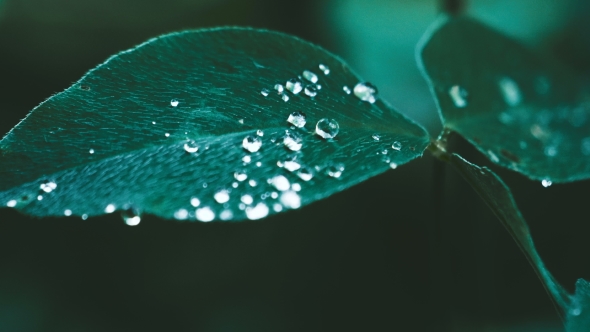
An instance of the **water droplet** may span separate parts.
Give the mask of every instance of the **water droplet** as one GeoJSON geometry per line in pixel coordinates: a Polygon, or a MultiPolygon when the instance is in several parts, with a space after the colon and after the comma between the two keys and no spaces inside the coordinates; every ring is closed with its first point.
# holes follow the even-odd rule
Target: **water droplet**
{"type": "Polygon", "coordinates": [[[301,205],[301,199],[299,195],[296,192],[292,191],[286,191],[281,194],[280,201],[284,207],[291,209],[298,209],[301,205]]]}
{"type": "Polygon", "coordinates": [[[202,186],[204,187],[202,188],[207,188],[208,186],[209,185],[205,182],[205,184],[204,182],[202,186]]]}
{"type": "Polygon", "coordinates": [[[259,161],[258,163],[257,161],[255,165],[258,167],[261,167],[262,163],[259,161]]]}
{"type": "Polygon", "coordinates": [[[262,137],[264,136],[264,132],[261,130],[257,130],[256,134],[258,135],[256,136],[262,137]]]}
{"type": "Polygon", "coordinates": [[[105,209],[105,213],[113,213],[116,209],[115,205],[114,204],[111,204],[107,205],[105,209]]]}
{"type": "Polygon", "coordinates": [[[185,209],[178,209],[174,214],[174,218],[178,220],[185,220],[187,219],[189,214],[187,210],[185,209]]]}
{"type": "Polygon", "coordinates": [[[304,93],[308,96],[313,98],[314,97],[317,95],[317,88],[311,85],[309,85],[305,87],[304,93]]]}
{"type": "Polygon", "coordinates": [[[305,126],[306,122],[306,117],[305,113],[304,113],[296,111],[290,114],[287,120],[287,122],[291,123],[293,125],[298,128],[301,128],[305,126]]]}
{"type": "Polygon", "coordinates": [[[262,144],[262,140],[258,137],[249,135],[244,138],[242,144],[243,148],[247,151],[252,153],[257,151],[261,148],[262,144]]]}
{"type": "Polygon", "coordinates": [[[251,187],[255,187],[257,186],[257,182],[255,180],[251,179],[252,180],[248,180],[250,181],[248,182],[251,187]]]}
{"type": "Polygon", "coordinates": [[[580,315],[582,310],[579,308],[575,308],[571,310],[571,314],[574,316],[578,316],[580,315]]]}
{"type": "Polygon", "coordinates": [[[152,124],[155,125],[157,123],[154,121],[152,121],[152,124]]]}
{"type": "Polygon", "coordinates": [[[291,79],[287,81],[285,85],[286,89],[290,91],[295,95],[301,92],[303,88],[302,85],[302,84],[299,80],[295,79],[291,79]]]}
{"type": "Polygon", "coordinates": [[[311,169],[307,167],[303,167],[299,169],[297,173],[296,173],[299,178],[306,182],[311,180],[312,179],[314,175],[312,169],[311,169]]]}
{"type": "Polygon", "coordinates": [[[343,90],[346,94],[350,95],[351,93],[351,89],[347,86],[343,86],[343,90]]]}
{"type": "Polygon", "coordinates": [[[173,99],[170,101],[170,105],[173,107],[177,107],[179,105],[179,101],[177,99],[173,99]]]}
{"type": "Polygon", "coordinates": [[[289,189],[290,187],[290,183],[288,179],[284,176],[283,175],[279,175],[272,178],[271,182],[274,187],[278,190],[281,191],[285,191],[289,189]]]}
{"type": "Polygon", "coordinates": [[[70,209],[66,209],[64,212],[65,217],[66,216],[70,216],[72,215],[72,211],[70,209]]]}
{"type": "Polygon", "coordinates": [[[141,221],[141,217],[138,211],[134,208],[130,208],[121,212],[121,215],[125,223],[129,226],[137,226],[141,221]]]}
{"type": "Polygon", "coordinates": [[[319,69],[325,74],[323,75],[328,75],[330,74],[330,70],[329,67],[323,64],[319,64],[319,69]]]}
{"type": "Polygon", "coordinates": [[[276,192],[272,192],[270,195],[271,198],[274,199],[278,198],[278,193],[276,192]]]}
{"type": "Polygon", "coordinates": [[[265,97],[267,97],[269,94],[269,90],[265,88],[264,87],[261,91],[261,94],[265,97]]]}
{"type": "Polygon", "coordinates": [[[276,212],[281,212],[283,210],[283,206],[281,204],[277,203],[276,202],[273,206],[273,210],[276,212]]]}
{"type": "Polygon", "coordinates": [[[94,149],[90,149],[89,152],[90,154],[94,154],[95,152],[95,150],[94,149]]]}
{"type": "Polygon", "coordinates": [[[499,84],[500,90],[504,99],[507,104],[512,107],[516,106],[521,103],[522,97],[519,87],[515,81],[510,78],[507,77],[500,79],[499,84]]]}
{"type": "Polygon", "coordinates": [[[165,137],[169,137],[171,135],[169,133],[165,133],[165,137]]]}
{"type": "Polygon", "coordinates": [[[211,208],[207,207],[203,207],[196,210],[195,215],[198,220],[204,222],[209,222],[215,219],[215,214],[211,208]]]}
{"type": "Polygon", "coordinates": [[[299,192],[302,188],[300,184],[298,183],[294,183],[291,185],[291,189],[294,191],[299,192]]]}
{"type": "Polygon", "coordinates": [[[242,160],[245,164],[249,164],[251,161],[251,157],[248,155],[247,155],[243,157],[242,160]]]}
{"type": "Polygon", "coordinates": [[[246,194],[241,197],[241,202],[242,202],[247,205],[249,205],[253,203],[253,197],[251,195],[247,194],[246,194]]]}
{"type": "Polygon", "coordinates": [[[384,155],[388,154],[388,150],[386,149],[385,149],[381,151],[381,154],[384,155]]]}
{"type": "Polygon", "coordinates": [[[391,162],[389,165],[391,169],[396,169],[398,166],[398,164],[394,162],[391,162]]]}
{"type": "Polygon", "coordinates": [[[590,137],[585,137],[587,138],[582,139],[581,145],[582,153],[587,156],[590,156],[590,137]]]}
{"type": "Polygon", "coordinates": [[[339,131],[339,124],[333,119],[329,119],[326,118],[319,120],[316,126],[316,134],[325,139],[331,139],[335,137],[338,133],[339,131]]]}
{"type": "Polygon", "coordinates": [[[494,151],[488,150],[488,155],[491,161],[495,163],[498,163],[500,161],[499,157],[493,152],[494,151]]]}
{"type": "Polygon", "coordinates": [[[236,171],[234,174],[234,178],[238,181],[242,182],[246,180],[248,177],[245,171],[236,171]]]}
{"type": "Polygon", "coordinates": [[[231,210],[225,210],[220,213],[220,219],[225,221],[233,219],[233,214],[231,210]]]}
{"type": "Polygon", "coordinates": [[[286,130],[284,138],[283,136],[283,143],[286,148],[292,151],[300,151],[302,147],[302,140],[301,136],[294,132],[286,130]]]}
{"type": "Polygon", "coordinates": [[[521,149],[525,149],[529,146],[528,145],[526,141],[521,141],[520,140],[519,145],[521,149]]]}
{"type": "Polygon", "coordinates": [[[43,200],[43,196],[42,195],[38,195],[37,198],[38,202],[39,201],[43,200]]]}
{"type": "Polygon", "coordinates": [[[193,154],[191,153],[196,153],[199,149],[199,148],[194,140],[189,140],[188,142],[184,144],[184,150],[188,153],[193,154]]]}
{"type": "Polygon", "coordinates": [[[376,96],[378,92],[376,87],[371,84],[372,83],[366,82],[359,82],[354,88],[354,95],[360,99],[360,100],[368,102],[372,104],[376,101],[376,96]]]}
{"type": "Polygon", "coordinates": [[[468,94],[466,90],[456,84],[449,89],[449,94],[455,106],[459,108],[463,108],[467,106],[467,102],[468,94]]]}
{"type": "Polygon", "coordinates": [[[230,198],[229,195],[229,191],[224,189],[218,191],[214,194],[214,198],[217,203],[222,204],[228,202],[230,198]]]}
{"type": "Polygon", "coordinates": [[[87,214],[83,214],[81,217],[82,220],[87,220],[89,216],[87,214]]]}
{"type": "Polygon", "coordinates": [[[295,158],[290,158],[292,159],[285,160],[283,163],[283,167],[289,171],[292,172],[299,170],[301,167],[301,165],[297,162],[295,158]]]}
{"type": "Polygon", "coordinates": [[[381,135],[377,134],[373,134],[372,136],[373,140],[378,141],[381,139],[381,135]]]}
{"type": "Polygon", "coordinates": [[[392,145],[392,149],[396,151],[400,151],[402,147],[402,146],[401,142],[397,141],[393,141],[395,142],[392,145]]]}
{"type": "Polygon", "coordinates": [[[237,121],[241,124],[244,124],[244,119],[240,119],[237,121]]]}
{"type": "Polygon", "coordinates": [[[285,94],[283,94],[282,97],[281,97],[284,102],[287,102],[289,100],[289,96],[285,94]]]}
{"type": "Polygon", "coordinates": [[[6,206],[9,207],[15,207],[17,205],[17,201],[15,200],[11,200],[7,202],[6,206]]]}
{"type": "Polygon", "coordinates": [[[345,168],[344,164],[338,163],[328,167],[326,171],[327,175],[334,178],[340,178],[341,175],[345,168]]]}
{"type": "Polygon", "coordinates": [[[267,205],[261,202],[254,207],[247,207],[245,211],[246,211],[246,215],[248,219],[253,220],[257,220],[263,218],[267,216],[269,212],[269,209],[267,205]]]}
{"type": "Polygon", "coordinates": [[[310,71],[306,70],[304,70],[302,75],[303,77],[304,78],[312,83],[317,83],[318,81],[318,76],[314,73],[310,71]]]}
{"type": "Polygon", "coordinates": [[[543,179],[541,182],[542,186],[546,188],[552,185],[552,181],[547,179],[543,179]]]}
{"type": "Polygon", "coordinates": [[[50,193],[57,188],[57,184],[53,182],[45,182],[40,185],[40,189],[45,192],[48,193],[50,193]]]}
{"type": "Polygon", "coordinates": [[[190,202],[193,207],[198,207],[201,203],[199,199],[195,197],[193,197],[190,202]]]}
{"type": "Polygon", "coordinates": [[[233,188],[238,188],[239,184],[237,182],[233,182],[232,185],[233,188]]]}
{"type": "Polygon", "coordinates": [[[279,84],[275,84],[274,88],[277,92],[278,94],[282,94],[284,90],[283,85],[279,84]]]}
{"type": "Polygon", "coordinates": [[[545,146],[544,152],[546,156],[550,157],[554,157],[558,154],[558,150],[556,146],[551,145],[546,147],[545,146]]]}

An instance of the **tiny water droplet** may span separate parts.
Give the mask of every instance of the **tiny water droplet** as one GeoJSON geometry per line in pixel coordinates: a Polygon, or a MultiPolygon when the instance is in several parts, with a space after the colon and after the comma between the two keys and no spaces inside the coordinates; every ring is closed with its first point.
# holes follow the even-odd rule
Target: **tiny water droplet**
{"type": "Polygon", "coordinates": [[[246,211],[246,215],[248,219],[253,220],[257,220],[263,218],[267,216],[269,212],[269,209],[267,205],[262,202],[260,202],[254,207],[247,207],[245,211],[246,211]]]}
{"type": "Polygon", "coordinates": [[[269,94],[269,90],[265,88],[264,87],[261,91],[261,94],[265,97],[267,97],[269,94]]]}
{"type": "Polygon", "coordinates": [[[304,70],[302,75],[305,79],[312,83],[317,83],[318,81],[318,76],[314,73],[310,71],[306,70],[304,70]]]}
{"type": "Polygon", "coordinates": [[[288,208],[289,209],[298,209],[301,205],[301,199],[299,195],[294,191],[286,191],[281,194],[280,201],[284,207],[288,208]]]}
{"type": "Polygon", "coordinates": [[[258,167],[261,167],[262,163],[259,161],[258,163],[257,161],[255,165],[258,167]]]}
{"type": "Polygon", "coordinates": [[[294,183],[291,185],[291,189],[294,191],[299,192],[302,188],[300,184],[298,183],[294,183]]]}
{"type": "Polygon", "coordinates": [[[286,89],[290,91],[295,95],[301,92],[303,88],[302,85],[302,83],[298,80],[293,78],[293,79],[288,80],[285,85],[286,89]]]}
{"type": "Polygon", "coordinates": [[[260,149],[262,145],[262,141],[259,137],[255,136],[247,135],[243,140],[242,145],[245,150],[252,153],[256,152],[260,149]]]}
{"type": "Polygon", "coordinates": [[[190,202],[193,207],[198,207],[201,203],[199,199],[195,197],[193,197],[190,202]]]}
{"type": "Polygon", "coordinates": [[[283,94],[282,97],[281,97],[284,102],[290,101],[289,100],[289,96],[285,94],[283,94]]]}
{"type": "Polygon", "coordinates": [[[233,182],[232,185],[233,188],[238,188],[239,184],[237,182],[233,182]]]}
{"type": "Polygon", "coordinates": [[[6,206],[9,207],[15,207],[17,205],[17,201],[15,200],[11,200],[7,202],[6,206]]]}
{"type": "Polygon", "coordinates": [[[274,199],[278,198],[278,193],[276,192],[272,192],[270,195],[271,198],[274,199]]]}
{"type": "Polygon", "coordinates": [[[503,77],[499,82],[499,86],[503,97],[505,102],[512,107],[516,106],[521,103],[522,97],[519,87],[515,81],[507,77],[503,77]]]}
{"type": "Polygon", "coordinates": [[[300,151],[302,147],[302,140],[301,136],[294,132],[287,130],[284,137],[283,138],[283,143],[286,148],[292,151],[300,151]]]}
{"type": "Polygon", "coordinates": [[[83,214],[81,217],[82,220],[87,220],[89,216],[87,214],[83,214]]]}
{"type": "Polygon", "coordinates": [[[288,190],[290,187],[290,183],[286,177],[282,175],[279,175],[272,178],[271,182],[272,184],[277,190],[282,191],[288,190]]]}
{"type": "Polygon", "coordinates": [[[281,204],[277,203],[276,202],[273,206],[273,210],[276,212],[281,212],[283,210],[283,206],[281,204]]]}
{"type": "Polygon", "coordinates": [[[373,140],[378,141],[381,139],[381,135],[377,134],[373,134],[372,136],[373,140]]]}
{"type": "Polygon", "coordinates": [[[284,90],[284,89],[283,85],[279,84],[275,84],[274,88],[277,92],[278,94],[282,94],[284,90]]]}
{"type": "Polygon", "coordinates": [[[396,169],[398,166],[398,164],[394,162],[391,162],[389,165],[391,169],[396,169]]]}
{"type": "Polygon", "coordinates": [[[491,161],[495,163],[498,163],[500,161],[499,157],[493,152],[494,151],[488,150],[488,155],[491,161]]]}
{"type": "Polygon", "coordinates": [[[43,196],[42,195],[38,195],[37,198],[38,202],[39,201],[43,200],[43,196]]]}
{"type": "Polygon", "coordinates": [[[287,122],[291,123],[293,125],[298,128],[301,128],[305,126],[306,122],[306,114],[298,111],[295,111],[290,114],[287,120],[287,122]]]}
{"type": "Polygon", "coordinates": [[[111,204],[107,205],[105,209],[105,213],[113,213],[116,209],[115,205],[114,204],[111,204]]]}
{"type": "Polygon", "coordinates": [[[256,187],[257,185],[257,181],[256,181],[252,179],[250,180],[248,181],[250,182],[248,182],[251,187],[256,187]]]}
{"type": "Polygon", "coordinates": [[[549,157],[554,157],[558,154],[558,150],[556,146],[550,145],[552,146],[549,146],[545,147],[544,152],[545,155],[549,157]]]}
{"type": "Polygon", "coordinates": [[[169,133],[165,133],[165,137],[169,137],[171,135],[169,133]]]}
{"type": "Polygon", "coordinates": [[[386,149],[385,149],[381,151],[381,154],[384,155],[388,154],[388,150],[386,149]]]}
{"type": "Polygon", "coordinates": [[[249,164],[251,161],[251,157],[248,155],[247,155],[243,157],[242,160],[245,164],[249,164]]]}
{"type": "Polygon", "coordinates": [[[140,214],[138,210],[134,208],[130,208],[121,212],[121,215],[125,223],[129,226],[136,226],[141,222],[141,218],[140,214]]]}
{"type": "Polygon", "coordinates": [[[170,101],[170,105],[173,107],[177,107],[179,105],[179,101],[177,99],[173,99],[170,101]]]}
{"type": "Polygon", "coordinates": [[[237,181],[241,182],[245,181],[248,177],[248,176],[245,171],[237,171],[234,173],[234,177],[237,181]]]}
{"type": "Polygon", "coordinates": [[[402,147],[402,146],[401,142],[397,141],[393,141],[395,142],[392,145],[392,149],[396,151],[400,151],[402,147]]]}
{"type": "Polygon", "coordinates": [[[40,189],[46,193],[50,193],[57,188],[57,184],[53,182],[45,182],[40,185],[40,189]]]}
{"type": "Polygon", "coordinates": [[[184,144],[184,150],[188,153],[193,154],[191,153],[196,153],[199,149],[199,148],[194,140],[189,140],[188,142],[184,144]]]}
{"type": "Polygon", "coordinates": [[[264,136],[264,132],[261,130],[257,130],[256,134],[258,134],[256,135],[262,137],[264,136]]]}
{"type": "Polygon", "coordinates": [[[319,64],[319,69],[325,74],[323,75],[328,75],[330,74],[330,70],[329,67],[323,64],[319,64]]]}
{"type": "Polygon", "coordinates": [[[225,221],[233,219],[233,212],[230,210],[225,210],[220,213],[220,219],[225,221]]]}
{"type": "Polygon", "coordinates": [[[317,88],[315,86],[309,85],[305,87],[304,93],[308,96],[313,98],[314,97],[317,95],[317,88]]]}
{"type": "Polygon", "coordinates": [[[90,154],[94,154],[95,152],[95,150],[94,149],[90,149],[89,152],[90,154]]]}
{"type": "Polygon", "coordinates": [[[339,131],[339,124],[333,119],[329,119],[326,118],[319,120],[316,126],[316,134],[325,139],[331,139],[335,137],[338,133],[339,131]]]}
{"type": "Polygon", "coordinates": [[[225,189],[223,189],[218,191],[214,194],[214,198],[217,203],[222,204],[228,202],[230,198],[229,193],[229,191],[225,189]]]}
{"type": "Polygon", "coordinates": [[[364,101],[368,102],[372,104],[376,101],[376,96],[378,92],[376,87],[370,83],[368,82],[359,82],[354,88],[354,95],[361,100],[364,101]]]}
{"type": "Polygon", "coordinates": [[[185,209],[178,209],[174,214],[174,218],[178,220],[185,220],[187,219],[189,214],[187,210],[185,209]]]}
{"type": "Polygon", "coordinates": [[[237,121],[241,124],[244,124],[244,119],[240,119],[237,121]]]}
{"type": "Polygon", "coordinates": [[[467,102],[468,94],[466,90],[456,84],[449,89],[449,94],[455,106],[459,108],[463,108],[467,106],[467,102]]]}
{"type": "Polygon", "coordinates": [[[340,178],[341,175],[345,168],[344,164],[338,163],[328,167],[326,171],[327,175],[334,178],[340,178]]]}
{"type": "Polygon", "coordinates": [[[207,207],[202,207],[204,208],[200,208],[195,211],[195,215],[198,220],[202,222],[209,222],[215,219],[215,214],[211,208],[207,207]]]}
{"type": "Polygon", "coordinates": [[[552,181],[547,179],[543,179],[541,182],[542,186],[546,188],[552,185],[552,181]]]}
{"type": "Polygon", "coordinates": [[[343,90],[346,94],[350,95],[351,93],[351,89],[347,86],[343,86],[343,90]]]}
{"type": "Polygon", "coordinates": [[[154,121],[152,121],[152,124],[155,125],[157,123],[154,121]]]}
{"type": "Polygon", "coordinates": [[[247,205],[249,205],[253,203],[253,197],[251,195],[247,194],[246,194],[241,197],[241,202],[247,205]]]}
{"type": "Polygon", "coordinates": [[[296,173],[298,177],[304,181],[310,181],[313,177],[314,175],[313,170],[307,167],[303,167],[299,169],[297,173],[296,173]]]}
{"type": "Polygon", "coordinates": [[[204,187],[202,188],[207,188],[208,186],[209,185],[205,182],[205,184],[204,182],[202,186],[204,187]]]}
{"type": "Polygon", "coordinates": [[[72,215],[72,211],[70,209],[66,209],[64,212],[65,217],[66,216],[70,216],[72,215]]]}

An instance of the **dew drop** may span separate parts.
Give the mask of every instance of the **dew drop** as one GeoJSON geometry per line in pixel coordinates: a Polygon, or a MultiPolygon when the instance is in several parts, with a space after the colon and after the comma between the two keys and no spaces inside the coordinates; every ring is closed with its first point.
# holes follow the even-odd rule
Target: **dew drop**
{"type": "Polygon", "coordinates": [[[95,152],[95,150],[94,149],[90,149],[89,152],[90,154],[94,154],[95,152]]]}
{"type": "Polygon", "coordinates": [[[526,141],[521,141],[520,140],[519,145],[521,149],[525,149],[529,146],[528,145],[526,141]]]}
{"type": "Polygon", "coordinates": [[[241,124],[244,124],[244,119],[240,119],[237,121],[241,124]]]}
{"type": "Polygon", "coordinates": [[[257,151],[261,148],[262,144],[262,140],[258,137],[249,135],[244,138],[242,144],[243,148],[247,151],[252,153],[257,151]]]}
{"type": "Polygon", "coordinates": [[[291,185],[291,189],[296,192],[299,192],[302,188],[300,184],[299,183],[295,183],[291,185]]]}
{"type": "Polygon", "coordinates": [[[264,136],[264,132],[261,130],[257,130],[256,135],[260,137],[263,137],[264,136]]]}
{"type": "Polygon", "coordinates": [[[195,211],[195,215],[198,220],[202,222],[209,222],[215,219],[215,214],[211,208],[207,207],[202,207],[204,208],[200,208],[195,211]]]}
{"type": "Polygon", "coordinates": [[[280,201],[284,207],[291,209],[298,209],[301,205],[301,199],[299,195],[294,191],[286,191],[281,194],[280,201]]]}
{"type": "Polygon", "coordinates": [[[184,144],[184,150],[188,153],[193,154],[191,153],[196,153],[199,149],[199,148],[194,140],[189,140],[188,142],[184,144]]]}
{"type": "Polygon", "coordinates": [[[87,215],[89,214],[83,214],[81,217],[82,220],[87,220],[89,216],[87,215]]]}
{"type": "Polygon", "coordinates": [[[283,85],[279,84],[275,84],[274,88],[277,92],[278,94],[282,94],[284,90],[284,89],[283,85]]]}
{"type": "Polygon", "coordinates": [[[289,100],[289,96],[285,94],[283,94],[282,97],[281,97],[284,102],[290,101],[289,100]]]}
{"type": "Polygon", "coordinates": [[[276,202],[273,206],[273,210],[276,212],[281,212],[283,210],[283,206],[281,204],[277,203],[276,202]]]}
{"type": "Polygon", "coordinates": [[[38,202],[39,201],[43,200],[43,196],[42,195],[38,195],[37,198],[38,202]]]}
{"type": "Polygon", "coordinates": [[[243,157],[242,160],[245,164],[249,164],[251,161],[251,157],[248,155],[247,155],[243,157]]]}
{"type": "Polygon", "coordinates": [[[136,209],[132,208],[130,208],[126,210],[121,212],[122,217],[125,223],[129,226],[137,226],[141,221],[141,217],[139,213],[136,209]]]}
{"type": "Polygon", "coordinates": [[[339,131],[339,124],[333,119],[329,119],[326,118],[319,120],[316,126],[316,134],[325,139],[331,139],[335,137],[338,133],[339,131]]]}
{"type": "Polygon", "coordinates": [[[274,199],[278,198],[278,193],[276,192],[272,192],[270,195],[271,198],[274,199]]]}
{"type": "Polygon", "coordinates": [[[323,75],[328,75],[330,74],[330,70],[329,67],[323,64],[319,64],[319,69],[325,74],[323,75]]]}
{"type": "Polygon", "coordinates": [[[298,111],[295,111],[290,114],[287,120],[287,122],[291,123],[293,125],[298,128],[301,128],[305,126],[306,122],[306,114],[298,111]]]}
{"type": "Polygon", "coordinates": [[[499,87],[505,102],[512,107],[516,106],[521,103],[522,97],[520,90],[516,82],[510,78],[504,76],[499,82],[499,87]]]}
{"type": "Polygon", "coordinates": [[[17,205],[17,201],[15,200],[11,200],[7,202],[6,206],[9,207],[15,207],[17,205]]]}
{"type": "Polygon", "coordinates": [[[392,149],[396,151],[400,151],[402,147],[402,146],[401,142],[397,141],[393,141],[395,142],[392,145],[392,149]]]}
{"type": "Polygon", "coordinates": [[[239,184],[237,182],[233,182],[232,185],[233,188],[238,188],[239,184]]]}
{"type": "Polygon", "coordinates": [[[105,213],[113,213],[116,209],[115,205],[114,204],[111,204],[107,205],[105,209],[105,213]]]}
{"type": "Polygon", "coordinates": [[[544,152],[545,155],[549,157],[554,157],[557,155],[558,151],[557,147],[552,145],[550,146],[545,147],[544,152]]]}
{"type": "Polygon", "coordinates": [[[261,94],[265,97],[267,97],[269,94],[269,90],[265,88],[264,87],[261,91],[261,94]]]}
{"type": "Polygon", "coordinates": [[[317,88],[311,85],[309,85],[305,87],[304,92],[306,95],[313,98],[314,97],[317,95],[317,88]]]}
{"type": "Polygon", "coordinates": [[[173,107],[177,107],[179,105],[179,101],[177,99],[173,99],[170,101],[170,105],[173,107]]]}
{"type": "Polygon", "coordinates": [[[347,86],[343,86],[343,90],[346,94],[350,95],[351,93],[351,91],[349,87],[347,86]]]}
{"type": "Polygon", "coordinates": [[[455,106],[459,108],[463,108],[467,106],[467,102],[468,94],[466,90],[456,84],[449,89],[449,94],[455,106]]]}
{"type": "Polygon", "coordinates": [[[257,161],[255,165],[258,167],[261,167],[262,163],[259,161],[258,163],[257,161]]]}
{"type": "Polygon", "coordinates": [[[286,148],[292,151],[300,151],[302,147],[302,139],[299,135],[294,132],[289,131],[287,130],[284,137],[283,138],[283,143],[286,148]]]}
{"type": "Polygon", "coordinates": [[[185,220],[187,219],[189,214],[187,210],[185,209],[178,209],[174,214],[174,218],[178,220],[185,220]]]}
{"type": "Polygon", "coordinates": [[[155,125],[157,123],[154,121],[152,121],[152,124],[155,125]]]}
{"type": "Polygon", "coordinates": [[[373,134],[372,136],[373,140],[378,141],[380,141],[381,137],[381,135],[377,134],[373,134]]]}
{"type": "Polygon", "coordinates": [[[292,158],[292,159],[284,161],[283,163],[283,167],[289,171],[292,172],[299,170],[301,167],[301,165],[294,159],[296,158],[292,158]]]}
{"type": "Polygon", "coordinates": [[[245,181],[248,177],[246,172],[242,171],[237,171],[235,172],[234,173],[234,177],[237,181],[241,182],[245,181]]]}
{"type": "Polygon", "coordinates": [[[552,181],[547,179],[543,179],[541,182],[542,186],[546,188],[552,185],[552,181]]]}
{"type": "Polygon", "coordinates": [[[169,133],[165,133],[165,137],[169,137],[171,135],[169,133]]]}
{"type": "Polygon", "coordinates": [[[391,162],[389,165],[391,169],[396,169],[398,166],[398,164],[394,162],[391,162]]]}
{"type": "Polygon", "coordinates": [[[304,78],[310,82],[315,84],[316,83],[318,82],[318,76],[314,73],[310,71],[306,70],[304,70],[302,75],[303,77],[304,78]]]}
{"type": "Polygon", "coordinates": [[[297,173],[296,173],[298,177],[304,181],[309,181],[313,178],[314,174],[312,170],[310,168],[306,167],[303,167],[299,169],[297,173]]]}
{"type": "Polygon", "coordinates": [[[223,189],[218,191],[214,194],[214,198],[217,203],[222,204],[228,202],[230,198],[228,190],[223,189]]]}
{"type": "Polygon", "coordinates": [[[378,92],[376,87],[370,83],[368,82],[359,82],[354,88],[354,95],[361,100],[364,101],[368,102],[372,104],[376,101],[376,96],[378,92]]]}
{"type": "Polygon", "coordinates": [[[344,164],[338,163],[328,167],[326,171],[327,175],[334,178],[340,178],[341,175],[345,168],[344,164]]]}
{"type": "Polygon", "coordinates": [[[253,203],[253,197],[251,195],[247,194],[246,194],[241,197],[241,202],[247,205],[249,205],[253,203]]]}
{"type": "Polygon", "coordinates": [[[199,199],[195,197],[193,197],[190,202],[193,207],[198,207],[201,203],[199,199]]]}
{"type": "Polygon", "coordinates": [[[252,179],[250,180],[248,181],[250,182],[248,182],[251,187],[256,187],[257,185],[257,181],[256,181],[252,179]]]}
{"type": "Polygon", "coordinates": [[[225,210],[220,213],[220,219],[225,221],[233,219],[233,214],[231,210],[225,210]]]}
{"type": "Polygon", "coordinates": [[[299,80],[295,79],[291,79],[287,81],[285,85],[286,89],[290,91],[295,95],[301,92],[303,88],[302,85],[302,84],[299,80]]]}
{"type": "Polygon", "coordinates": [[[247,218],[251,220],[257,220],[263,218],[267,216],[269,212],[269,209],[267,205],[261,202],[254,207],[247,207],[245,211],[246,213],[247,218]]]}
{"type": "Polygon", "coordinates": [[[493,152],[494,151],[488,150],[488,155],[491,161],[495,163],[498,163],[500,161],[499,157],[493,152]]]}
{"type": "Polygon", "coordinates": [[[271,179],[272,184],[277,190],[281,191],[285,191],[289,189],[290,187],[290,183],[288,179],[284,176],[282,175],[278,175],[271,179]]]}
{"type": "Polygon", "coordinates": [[[72,211],[70,209],[66,209],[64,212],[65,217],[66,216],[70,216],[72,215],[72,211]]]}
{"type": "Polygon", "coordinates": [[[45,182],[40,185],[40,189],[45,192],[48,193],[50,193],[57,188],[57,184],[53,182],[45,182]]]}

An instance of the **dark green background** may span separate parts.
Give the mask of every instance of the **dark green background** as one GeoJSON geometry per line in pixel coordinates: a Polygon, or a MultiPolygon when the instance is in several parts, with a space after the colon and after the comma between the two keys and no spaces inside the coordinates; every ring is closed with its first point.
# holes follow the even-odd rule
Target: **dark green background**
{"type": "MultiPolygon", "coordinates": [[[[562,331],[547,295],[522,254],[477,196],[452,169],[446,169],[428,156],[303,209],[261,221],[238,224],[191,224],[145,217],[137,228],[126,226],[116,215],[90,219],[31,219],[7,208],[0,211],[0,331],[418,331],[562,331]]],[[[434,135],[440,127],[424,81],[414,73],[394,72],[413,55],[414,31],[423,31],[421,25],[395,29],[396,17],[408,16],[420,25],[436,13],[437,1],[365,1],[370,10],[345,11],[339,1],[204,0],[144,1],[5,0],[0,8],[0,134],[4,134],[41,101],[65,88],[109,56],[159,34],[182,29],[226,25],[244,25],[284,31],[319,44],[348,60],[365,77],[383,87],[382,95],[407,115],[425,122],[434,135]],[[368,39],[384,43],[361,58],[350,50],[362,47],[346,30],[361,25],[368,39]],[[372,26],[374,12],[391,13],[392,23],[372,26]],[[382,68],[387,77],[377,77],[374,68],[382,68]],[[397,82],[392,91],[387,84],[383,79],[397,82]],[[400,50],[390,56],[388,49],[400,50]]],[[[590,218],[587,211],[590,186],[589,181],[545,188],[514,173],[494,168],[514,191],[516,200],[529,223],[539,250],[549,269],[570,291],[578,277],[590,278],[590,218]]],[[[498,26],[526,43],[553,53],[581,73],[589,74],[588,6],[582,1],[568,1],[567,17],[554,24],[541,8],[522,7],[522,22],[505,0],[472,0],[471,14],[498,26]],[[519,32],[532,30],[535,23],[543,35],[533,38],[519,32]]],[[[457,137],[450,144],[467,159],[478,164],[487,164],[485,158],[457,137]]]]}

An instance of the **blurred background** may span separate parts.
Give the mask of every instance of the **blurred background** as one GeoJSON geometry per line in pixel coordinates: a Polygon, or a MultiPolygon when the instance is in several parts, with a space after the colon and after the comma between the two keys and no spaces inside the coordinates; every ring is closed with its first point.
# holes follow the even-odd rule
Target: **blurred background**
{"type": "MultiPolygon", "coordinates": [[[[146,216],[138,227],[128,227],[115,215],[81,221],[72,218],[34,219],[6,209],[0,210],[0,331],[354,331],[563,331],[546,292],[518,248],[470,187],[453,171],[428,156],[305,208],[258,222],[235,224],[187,224],[146,216]]],[[[243,0],[0,0],[0,135],[4,135],[37,104],[64,89],[110,56],[160,34],[185,29],[229,25],[266,28],[290,33],[320,45],[343,58],[362,77],[378,86],[381,97],[437,135],[441,127],[431,95],[415,64],[415,45],[442,8],[440,0],[303,0],[297,1],[243,0]]],[[[546,264],[560,282],[572,291],[576,278],[590,279],[590,221],[586,207],[590,185],[588,181],[545,188],[514,173],[492,167],[511,186],[546,264]]],[[[590,73],[590,2],[582,0],[467,0],[465,12],[534,48],[546,51],[587,77],[590,73]]],[[[456,136],[451,141],[454,150],[476,164],[488,165],[484,157],[456,136]]]]}

